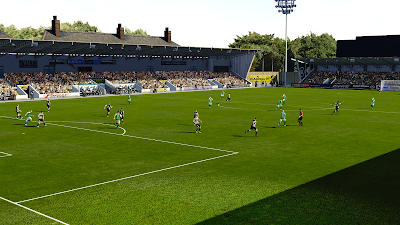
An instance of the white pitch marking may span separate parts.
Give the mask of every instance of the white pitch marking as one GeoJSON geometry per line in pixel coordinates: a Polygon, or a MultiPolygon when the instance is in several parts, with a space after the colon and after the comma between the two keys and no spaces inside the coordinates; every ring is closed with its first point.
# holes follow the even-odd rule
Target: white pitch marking
{"type": "Polygon", "coordinates": [[[13,155],[8,153],[2,152],[0,152],[2,154],[4,154],[4,156],[0,156],[1,157],[6,157],[11,156],[13,155]]]}
{"type": "Polygon", "coordinates": [[[192,162],[179,165],[161,169],[143,173],[135,175],[117,179],[109,181],[99,183],[82,187],[69,190],[55,193],[38,197],[20,201],[15,203],[17,203],[17,204],[34,200],[40,199],[57,195],[75,191],[84,189],[101,185],[111,183],[128,179],[146,175],[159,172],[181,167],[203,162],[221,158],[238,154],[238,152],[234,152],[234,153],[224,155],[210,158],[192,162]]]}
{"type": "MultiPolygon", "coordinates": [[[[110,181],[100,183],[70,190],[56,193],[48,195],[30,199],[17,202],[18,203],[26,202],[29,201],[39,199],[56,195],[69,192],[87,188],[109,183],[127,179],[153,173],[167,170],[180,167],[194,164],[220,158],[234,155],[240,153],[238,152],[231,151],[225,150],[212,148],[192,145],[181,143],[167,141],[147,138],[141,137],[136,136],[124,135],[127,131],[121,127],[120,128],[124,130],[124,134],[122,134],[123,136],[130,137],[147,140],[158,141],[166,143],[175,144],[185,146],[191,146],[199,148],[208,149],[216,151],[218,151],[230,153],[225,155],[214,157],[207,159],[197,161],[176,166],[153,171],[141,174],[110,181]]],[[[62,125],[58,124],[54,124],[55,121],[51,121],[52,123],[48,122],[48,124],[58,126],[66,127],[75,129],[79,129],[81,128],[75,127],[62,125]]],[[[113,133],[107,132],[87,129],[82,129],[97,132],[102,132],[111,134],[116,135],[122,135],[120,134],[113,133]]],[[[57,121],[60,122],[67,122],[74,123],[74,121],[57,121]]],[[[101,124],[104,125],[112,126],[114,125],[105,124],[101,124]]],[[[81,123],[91,123],[89,122],[78,122],[81,123]]]]}
{"type": "Polygon", "coordinates": [[[0,199],[1,199],[15,205],[30,211],[42,216],[46,217],[47,218],[57,222],[65,225],[70,225],[64,222],[49,216],[34,210],[22,205],[20,205],[20,204],[4,198],[2,197],[0,197],[0,199]]]}

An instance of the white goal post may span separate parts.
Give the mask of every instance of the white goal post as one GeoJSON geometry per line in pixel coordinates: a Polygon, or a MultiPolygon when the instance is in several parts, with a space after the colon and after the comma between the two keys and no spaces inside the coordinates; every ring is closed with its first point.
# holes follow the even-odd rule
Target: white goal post
{"type": "Polygon", "coordinates": [[[380,87],[382,91],[400,91],[400,80],[381,80],[381,87],[380,87]]]}

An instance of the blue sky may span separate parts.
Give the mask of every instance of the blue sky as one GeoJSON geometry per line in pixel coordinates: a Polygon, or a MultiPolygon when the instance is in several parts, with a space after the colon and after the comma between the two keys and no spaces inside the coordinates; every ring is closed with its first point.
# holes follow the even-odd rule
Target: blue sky
{"type": "MultiPolygon", "coordinates": [[[[72,22],[80,20],[96,26],[103,32],[114,33],[119,22],[133,31],[140,27],[153,36],[163,36],[163,32],[166,26],[172,31],[172,40],[183,46],[208,47],[228,47],[228,44],[233,42],[236,35],[246,35],[250,31],[262,34],[274,34],[278,37],[284,38],[285,30],[285,16],[276,9],[274,0],[250,0],[246,1],[230,0],[152,0],[99,0],[95,1],[81,0],[15,0],[13,1],[3,1],[1,5],[0,22],[7,26],[13,24],[20,28],[29,26],[37,28],[41,25],[50,26],[53,15],[57,15],[61,22],[72,22]]],[[[292,39],[312,32],[318,35],[325,33],[331,34],[337,40],[354,39],[358,36],[400,34],[397,24],[399,19],[396,13],[400,5],[400,1],[393,0],[379,1],[345,0],[296,0],[297,6],[292,14],[288,16],[288,37],[292,39]]]]}

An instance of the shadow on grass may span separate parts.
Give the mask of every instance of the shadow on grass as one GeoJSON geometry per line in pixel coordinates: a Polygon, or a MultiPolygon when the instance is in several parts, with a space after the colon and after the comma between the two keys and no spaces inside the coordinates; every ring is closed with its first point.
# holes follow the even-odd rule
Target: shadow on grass
{"type": "Polygon", "coordinates": [[[179,132],[175,132],[178,133],[197,133],[194,131],[177,131],[179,132]]]}
{"type": "Polygon", "coordinates": [[[400,224],[400,165],[399,161],[400,157],[400,148],[394,151],[356,165],[318,179],[256,202],[199,223],[200,224],[400,224]]]}
{"type": "Polygon", "coordinates": [[[178,124],[176,125],[183,126],[192,126],[194,125],[186,124],[178,124]]]}
{"type": "Polygon", "coordinates": [[[245,138],[251,137],[255,137],[255,135],[253,131],[253,133],[254,135],[249,135],[251,134],[245,135],[231,135],[234,137],[247,137],[245,138]]]}

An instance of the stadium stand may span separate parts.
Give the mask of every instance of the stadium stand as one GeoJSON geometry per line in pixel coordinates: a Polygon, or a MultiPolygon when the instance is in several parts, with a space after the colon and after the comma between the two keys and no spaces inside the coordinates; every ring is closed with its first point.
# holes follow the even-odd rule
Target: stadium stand
{"type": "Polygon", "coordinates": [[[366,85],[373,86],[380,85],[381,80],[400,80],[400,72],[353,72],[345,71],[347,72],[331,71],[319,71],[314,73],[303,82],[308,83],[320,84],[324,83],[325,80],[329,79],[331,82],[331,84],[347,84],[366,85]]]}
{"type": "MultiPolygon", "coordinates": [[[[104,72],[66,72],[52,74],[46,73],[10,73],[6,74],[6,80],[14,86],[19,85],[31,85],[39,94],[60,93],[67,93],[72,92],[72,85],[97,84],[91,79],[102,79],[109,80],[112,84],[129,83],[127,84],[141,83],[142,90],[143,89],[166,88],[166,84],[160,80],[169,81],[174,87],[203,87],[213,85],[208,79],[215,79],[229,88],[238,87],[244,87],[249,86],[246,81],[230,73],[216,73],[208,71],[158,71],[154,72],[148,71],[128,71],[120,73],[116,71],[110,72],[104,72]]],[[[94,94],[100,94],[99,87],[86,86],[80,90],[83,96],[94,94]]],[[[133,85],[123,87],[124,93],[129,93],[136,90],[133,85]]]]}
{"type": "Polygon", "coordinates": [[[4,79],[0,79],[0,100],[4,100],[11,96],[11,95],[16,93],[15,92],[12,88],[13,87],[9,85],[4,79]]]}

